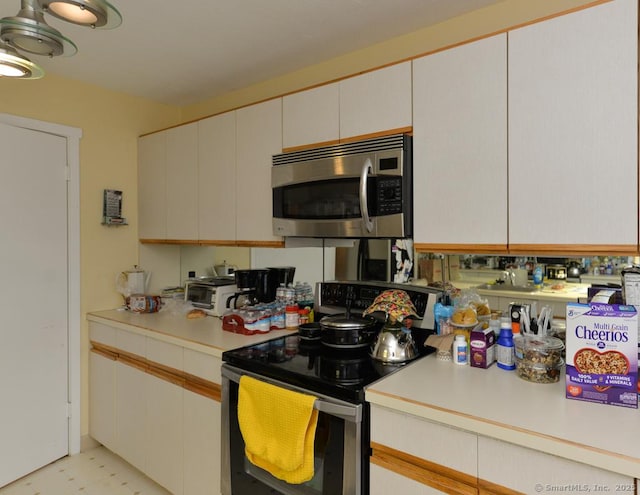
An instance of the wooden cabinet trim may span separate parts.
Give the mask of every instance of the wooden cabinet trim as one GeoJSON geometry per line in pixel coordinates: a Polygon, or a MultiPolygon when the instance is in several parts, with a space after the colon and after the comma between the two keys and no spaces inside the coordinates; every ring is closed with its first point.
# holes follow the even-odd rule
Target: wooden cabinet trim
{"type": "Polygon", "coordinates": [[[583,254],[595,255],[599,254],[606,255],[637,255],[639,251],[638,245],[610,245],[572,244],[568,245],[562,244],[509,244],[508,251],[515,254],[520,253],[543,254],[572,255],[585,255],[583,254]]]}
{"type": "Polygon", "coordinates": [[[477,495],[477,477],[460,472],[375,442],[371,442],[372,449],[371,462],[381,467],[423,484],[437,489],[445,493],[455,495],[477,495]]]}
{"type": "Polygon", "coordinates": [[[134,368],[185,389],[210,399],[221,402],[221,385],[171,367],[152,361],[140,356],[103,344],[97,342],[91,341],[91,347],[90,351],[113,361],[117,361],[123,364],[134,368]]]}
{"type": "Polygon", "coordinates": [[[506,244],[452,244],[430,243],[415,243],[414,247],[417,252],[429,252],[455,254],[462,253],[505,254],[506,254],[508,249],[506,244]]]}
{"type": "Polygon", "coordinates": [[[282,241],[260,241],[238,240],[234,241],[224,240],[182,240],[160,239],[148,239],[140,238],[139,241],[142,244],[155,244],[178,245],[218,246],[237,247],[255,247],[278,248],[284,248],[285,246],[284,240],[282,241]]]}
{"type": "Polygon", "coordinates": [[[630,256],[640,254],[639,245],[602,245],[580,244],[511,244],[507,245],[493,244],[450,244],[428,243],[417,243],[413,246],[417,252],[430,252],[450,254],[475,253],[493,254],[564,255],[611,255],[630,256]]]}
{"type": "Polygon", "coordinates": [[[458,495],[476,494],[481,495],[524,495],[526,494],[511,489],[476,477],[409,454],[372,441],[371,445],[372,451],[371,462],[376,465],[405,477],[434,488],[447,494],[458,495]]]}
{"type": "Polygon", "coordinates": [[[117,354],[115,354],[106,350],[101,349],[97,348],[92,348],[91,351],[92,352],[96,354],[111,360],[116,361],[117,359],[117,354]]]}

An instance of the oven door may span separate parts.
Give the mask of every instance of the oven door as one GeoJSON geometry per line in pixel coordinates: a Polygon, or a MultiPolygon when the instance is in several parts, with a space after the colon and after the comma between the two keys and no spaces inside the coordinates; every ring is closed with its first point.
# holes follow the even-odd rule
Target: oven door
{"type": "Polygon", "coordinates": [[[363,437],[363,404],[354,404],[319,395],[314,406],[319,412],[315,438],[314,455],[315,475],[311,480],[303,484],[290,484],[274,477],[269,473],[253,465],[245,456],[245,445],[239,428],[237,414],[239,380],[241,375],[248,375],[268,383],[300,392],[309,393],[308,391],[244,371],[225,363],[222,367],[222,464],[221,487],[223,495],[261,495],[265,494],[300,495],[361,495],[367,491],[368,482],[367,463],[363,462],[363,455],[368,455],[363,446],[368,439],[363,437]]]}

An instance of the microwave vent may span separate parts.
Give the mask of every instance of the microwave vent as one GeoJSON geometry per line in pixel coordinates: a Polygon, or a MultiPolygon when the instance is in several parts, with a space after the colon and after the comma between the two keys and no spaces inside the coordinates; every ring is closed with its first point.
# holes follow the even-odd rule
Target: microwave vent
{"type": "Polygon", "coordinates": [[[401,149],[406,146],[409,136],[405,134],[397,134],[360,141],[333,145],[311,149],[301,150],[273,155],[273,166],[282,165],[323,159],[355,154],[370,153],[394,149],[401,149]]]}

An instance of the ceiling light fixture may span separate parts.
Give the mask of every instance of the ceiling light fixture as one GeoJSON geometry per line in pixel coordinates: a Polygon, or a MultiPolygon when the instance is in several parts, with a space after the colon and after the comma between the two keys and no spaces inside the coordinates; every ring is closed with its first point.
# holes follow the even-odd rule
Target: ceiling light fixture
{"type": "Polygon", "coordinates": [[[105,0],[21,0],[21,7],[17,16],[0,18],[0,76],[35,78],[31,74],[40,74],[36,77],[42,77],[43,71],[16,50],[27,52],[31,54],[51,57],[63,55],[72,56],[78,51],[75,44],[46,22],[44,12],[61,19],[76,24],[93,28],[110,29],[119,26],[122,22],[122,17],[118,10],[105,0]]]}
{"type": "Polygon", "coordinates": [[[111,29],[121,25],[122,18],[118,10],[105,0],[38,0],[39,6],[47,13],[65,21],[80,25],[87,26],[94,28],[111,29]]]}
{"type": "Polygon", "coordinates": [[[0,77],[7,77],[19,79],[38,79],[44,76],[44,71],[38,66],[25,57],[21,55],[12,47],[4,42],[0,42],[0,77]]]}
{"type": "Polygon", "coordinates": [[[46,23],[42,12],[33,0],[21,0],[21,8],[17,15],[0,19],[0,39],[16,49],[33,54],[53,57],[61,55],[71,56],[77,52],[77,47],[57,30],[46,23]]]}

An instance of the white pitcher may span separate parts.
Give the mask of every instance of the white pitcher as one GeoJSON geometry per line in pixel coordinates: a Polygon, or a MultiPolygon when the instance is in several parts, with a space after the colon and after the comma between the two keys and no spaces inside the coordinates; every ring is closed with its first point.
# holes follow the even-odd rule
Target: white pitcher
{"type": "Polygon", "coordinates": [[[134,294],[145,294],[147,289],[150,277],[150,273],[141,269],[136,265],[134,265],[133,269],[119,273],[116,278],[116,290],[125,297],[128,297],[134,294]]]}

